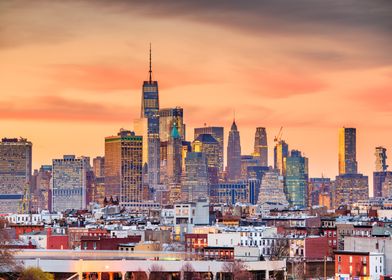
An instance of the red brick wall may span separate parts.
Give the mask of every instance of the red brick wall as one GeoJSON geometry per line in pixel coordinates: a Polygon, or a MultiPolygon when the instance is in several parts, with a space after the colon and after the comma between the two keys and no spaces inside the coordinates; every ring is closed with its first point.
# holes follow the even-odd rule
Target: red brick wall
{"type": "Polygon", "coordinates": [[[324,259],[325,256],[328,256],[329,250],[328,241],[327,237],[323,236],[319,236],[321,237],[309,237],[305,238],[305,248],[304,254],[306,259],[309,260],[319,260],[324,259]]]}

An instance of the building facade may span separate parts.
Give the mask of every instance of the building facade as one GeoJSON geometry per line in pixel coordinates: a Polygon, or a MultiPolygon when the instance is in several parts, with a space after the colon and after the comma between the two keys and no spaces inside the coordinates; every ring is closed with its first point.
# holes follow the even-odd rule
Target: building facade
{"type": "Polygon", "coordinates": [[[290,156],[285,159],[286,173],[285,190],[288,201],[291,206],[302,208],[306,208],[308,205],[308,201],[307,197],[308,193],[308,159],[302,156],[300,151],[292,150],[290,156]]]}
{"type": "Polygon", "coordinates": [[[356,128],[346,128],[344,127],[339,129],[339,153],[338,157],[339,161],[339,174],[357,174],[356,148],[356,128]]]}
{"type": "Polygon", "coordinates": [[[280,140],[280,141],[276,143],[276,145],[274,149],[274,169],[280,170],[279,171],[280,175],[285,175],[285,171],[284,160],[289,154],[288,145],[284,140],[280,140]]]}
{"type": "Polygon", "coordinates": [[[267,137],[266,128],[262,127],[257,127],[256,129],[254,145],[254,154],[259,160],[259,165],[264,166],[268,166],[268,150],[267,137]]]}
{"type": "Polygon", "coordinates": [[[188,152],[185,161],[185,172],[182,183],[182,199],[189,202],[198,200],[201,197],[208,197],[208,183],[207,160],[205,154],[201,152],[188,152]]]}
{"type": "Polygon", "coordinates": [[[105,137],[105,196],[108,197],[118,198],[121,205],[126,206],[128,202],[141,202],[143,197],[142,188],[142,155],[143,149],[142,145],[143,141],[141,136],[136,136],[134,132],[125,130],[121,130],[116,136],[105,137]]]}
{"type": "Polygon", "coordinates": [[[3,138],[0,144],[0,213],[15,213],[19,210],[26,191],[29,191],[30,185],[29,187],[32,171],[32,143],[26,139],[20,138],[21,139],[11,138],[3,138]]]}
{"type": "Polygon", "coordinates": [[[184,122],[183,113],[183,108],[179,107],[174,107],[176,108],[168,108],[160,109],[159,112],[159,132],[160,140],[161,142],[168,141],[170,137],[173,127],[174,124],[176,124],[178,131],[180,136],[183,141],[186,139],[185,136],[186,131],[184,122]]]}
{"type": "Polygon", "coordinates": [[[73,155],[64,155],[63,159],[53,159],[52,164],[52,211],[64,211],[68,209],[73,209],[77,210],[82,209],[86,209],[86,200],[87,182],[86,173],[90,168],[89,157],[81,157],[77,158],[73,155]]]}
{"type": "Polygon", "coordinates": [[[233,121],[230,132],[229,133],[227,151],[227,179],[232,181],[239,180],[241,177],[241,153],[240,134],[237,128],[235,121],[233,121]]]}
{"type": "Polygon", "coordinates": [[[211,135],[218,141],[219,145],[219,172],[223,172],[224,168],[224,129],[223,127],[205,126],[206,127],[196,128],[194,130],[194,139],[196,139],[202,134],[209,134],[211,135]]]}

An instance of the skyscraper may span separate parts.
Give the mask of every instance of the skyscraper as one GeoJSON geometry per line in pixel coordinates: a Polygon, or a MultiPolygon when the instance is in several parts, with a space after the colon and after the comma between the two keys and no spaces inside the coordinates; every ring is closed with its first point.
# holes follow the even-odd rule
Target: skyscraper
{"type": "Polygon", "coordinates": [[[147,163],[148,177],[148,184],[152,187],[157,186],[160,181],[160,150],[159,127],[159,101],[158,82],[152,80],[151,53],[151,45],[150,48],[149,73],[149,80],[143,82],[141,106],[141,114],[140,119],[135,121],[135,130],[137,134],[143,136],[143,164],[147,163]]]}
{"type": "Polygon", "coordinates": [[[254,154],[259,160],[259,164],[262,166],[268,166],[268,150],[267,139],[266,128],[262,127],[257,127],[256,129],[254,147],[254,154]]]}
{"type": "Polygon", "coordinates": [[[339,129],[339,174],[357,174],[356,148],[356,128],[346,128],[344,127],[339,129]]]}
{"type": "Polygon", "coordinates": [[[227,178],[230,180],[239,180],[241,177],[241,154],[240,135],[238,130],[235,121],[233,121],[230,132],[229,132],[227,152],[227,178]]]}
{"type": "Polygon", "coordinates": [[[382,172],[387,171],[388,166],[386,162],[387,157],[386,153],[387,149],[383,147],[380,146],[375,148],[375,154],[376,158],[375,165],[375,171],[378,172],[382,172]]]}
{"type": "Polygon", "coordinates": [[[358,173],[357,171],[356,150],[356,128],[339,128],[339,176],[336,177],[335,184],[335,207],[339,207],[341,205],[345,205],[355,203],[361,200],[368,199],[369,196],[368,191],[368,177],[358,173]]]}
{"type": "Polygon", "coordinates": [[[182,143],[181,136],[177,128],[177,124],[175,122],[172,127],[172,131],[168,141],[167,150],[167,185],[176,184],[181,184],[182,164],[182,143]]]}
{"type": "Polygon", "coordinates": [[[121,205],[128,206],[127,202],[142,202],[142,136],[136,136],[134,132],[125,130],[121,130],[116,136],[105,137],[105,196],[108,197],[118,198],[121,205]]]}
{"type": "Polygon", "coordinates": [[[205,154],[201,152],[188,152],[185,161],[185,174],[183,178],[182,187],[182,199],[185,201],[197,201],[201,197],[208,197],[208,183],[207,160],[205,154]]]}
{"type": "Polygon", "coordinates": [[[196,139],[202,134],[209,134],[211,135],[218,141],[219,145],[219,172],[223,172],[224,170],[224,129],[223,127],[205,126],[206,127],[196,128],[194,130],[194,139],[196,139]]]}
{"type": "Polygon", "coordinates": [[[280,175],[286,176],[285,175],[285,169],[284,160],[288,155],[289,153],[288,148],[288,144],[283,140],[279,140],[276,144],[275,148],[274,149],[274,169],[275,169],[279,170],[280,175]]]}
{"type": "Polygon", "coordinates": [[[17,213],[23,197],[26,190],[28,190],[32,172],[32,143],[23,138],[19,139],[13,138],[3,138],[0,144],[0,213],[17,213]]]}
{"type": "Polygon", "coordinates": [[[219,160],[220,148],[218,141],[210,134],[201,134],[192,142],[192,152],[202,152],[207,160],[207,164],[208,178],[209,185],[212,185],[218,183],[219,160]]]}
{"type": "Polygon", "coordinates": [[[88,157],[83,157],[77,158],[73,155],[64,155],[62,159],[53,159],[52,166],[52,211],[64,211],[68,209],[73,209],[78,210],[86,208],[86,200],[87,180],[86,175],[87,171],[91,169],[88,157]]]}
{"type": "Polygon", "coordinates": [[[375,162],[375,172],[373,172],[373,197],[385,197],[385,194],[383,192],[383,186],[387,177],[389,178],[392,177],[392,173],[391,171],[387,171],[388,166],[386,161],[387,157],[386,152],[386,148],[382,147],[376,147],[375,150],[376,161],[375,162]]]}
{"type": "Polygon", "coordinates": [[[51,179],[52,177],[52,165],[42,165],[39,170],[34,170],[34,172],[31,181],[31,208],[32,212],[39,212],[42,210],[47,210],[52,209],[51,205],[52,201],[51,179]]]}
{"type": "Polygon", "coordinates": [[[104,168],[105,162],[104,157],[100,156],[93,158],[93,170],[95,177],[100,178],[104,177],[104,168]]]}
{"type": "Polygon", "coordinates": [[[286,173],[285,184],[285,190],[288,202],[292,206],[302,208],[306,208],[308,203],[307,199],[308,191],[308,159],[302,156],[300,151],[296,150],[292,150],[291,155],[285,158],[286,173]]]}
{"type": "Polygon", "coordinates": [[[183,109],[180,107],[176,107],[174,108],[170,108],[160,109],[159,112],[159,129],[160,141],[163,142],[168,141],[170,137],[173,127],[174,124],[176,124],[179,135],[180,135],[182,140],[185,140],[185,125],[183,121],[183,109]]]}

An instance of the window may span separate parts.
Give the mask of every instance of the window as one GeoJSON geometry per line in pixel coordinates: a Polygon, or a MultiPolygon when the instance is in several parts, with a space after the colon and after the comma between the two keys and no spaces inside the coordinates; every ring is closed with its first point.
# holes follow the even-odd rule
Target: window
{"type": "Polygon", "coordinates": [[[338,262],[341,262],[341,256],[338,256],[338,262]]]}
{"type": "Polygon", "coordinates": [[[352,256],[350,256],[349,261],[351,264],[352,262],[352,256]]]}

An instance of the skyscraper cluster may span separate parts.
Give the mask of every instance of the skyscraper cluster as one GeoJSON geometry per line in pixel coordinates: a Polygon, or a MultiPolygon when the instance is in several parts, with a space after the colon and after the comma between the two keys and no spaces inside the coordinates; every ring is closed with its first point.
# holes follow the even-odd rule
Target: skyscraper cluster
{"type": "MultiPolygon", "coordinates": [[[[24,139],[12,139],[4,138],[0,144],[0,211],[25,211],[26,207],[32,211],[47,209],[54,211],[64,211],[68,209],[85,209],[90,202],[109,204],[118,204],[124,207],[139,206],[146,202],[165,204],[171,204],[177,201],[195,202],[199,200],[208,198],[211,203],[235,204],[239,203],[258,204],[264,207],[294,207],[299,209],[318,205],[329,209],[357,202],[368,198],[368,177],[358,173],[358,165],[356,155],[356,128],[339,128],[338,175],[333,181],[329,178],[309,178],[309,161],[302,151],[289,149],[289,145],[282,137],[282,128],[274,139],[273,166],[269,166],[267,132],[266,127],[256,127],[254,137],[254,148],[252,154],[242,154],[240,130],[236,120],[232,122],[225,147],[225,140],[224,127],[206,125],[194,128],[194,137],[192,141],[187,141],[184,109],[178,106],[160,109],[158,83],[152,77],[151,48],[150,50],[149,79],[143,82],[141,98],[140,117],[134,121],[134,131],[122,129],[114,136],[109,136],[104,139],[105,155],[94,158],[92,167],[88,157],[69,155],[53,160],[51,165],[44,165],[32,175],[32,143],[24,139]],[[227,157],[225,162],[225,148],[227,157]]],[[[384,147],[375,147],[374,197],[389,197],[392,193],[392,172],[388,170],[386,150],[384,147]]]]}

